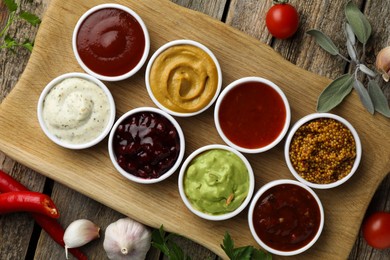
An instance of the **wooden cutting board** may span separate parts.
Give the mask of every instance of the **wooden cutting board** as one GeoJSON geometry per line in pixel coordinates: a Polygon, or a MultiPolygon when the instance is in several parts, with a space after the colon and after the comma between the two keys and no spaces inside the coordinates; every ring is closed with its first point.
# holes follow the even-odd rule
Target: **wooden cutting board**
{"type": "MultiPolygon", "coordinates": [[[[250,233],[247,222],[247,210],[229,221],[215,222],[203,220],[190,213],[180,199],[177,184],[177,173],[161,184],[143,185],[132,183],[116,172],[110,161],[107,150],[107,139],[95,147],[80,151],[67,150],[52,143],[40,129],[36,114],[36,108],[39,95],[47,83],[59,75],[67,72],[82,71],[75,60],[71,46],[72,31],[79,17],[91,7],[106,2],[99,0],[64,1],[53,0],[41,24],[30,60],[19,82],[0,106],[0,150],[21,163],[126,215],[147,225],[158,228],[163,224],[166,230],[178,233],[207,247],[221,256],[225,256],[220,247],[225,231],[229,231],[237,246],[256,245],[250,233]]],[[[243,76],[259,76],[272,80],[283,89],[290,103],[293,123],[303,116],[315,112],[316,98],[330,80],[301,69],[286,61],[270,47],[247,35],[207,16],[181,7],[164,0],[123,1],[113,1],[129,6],[143,18],[149,30],[151,41],[151,54],[160,46],[169,41],[183,38],[199,41],[211,49],[219,60],[223,73],[223,86],[243,76]]],[[[302,259],[347,258],[354,242],[367,206],[378,185],[390,170],[389,120],[379,115],[372,116],[363,109],[357,96],[354,92],[341,106],[332,112],[344,117],[354,125],[360,135],[363,147],[363,157],[358,171],[346,184],[331,190],[316,190],[325,208],[325,227],[320,239],[311,249],[297,258],[302,259]]],[[[117,117],[133,108],[141,106],[154,106],[144,86],[144,68],[135,77],[116,83],[107,83],[117,105],[117,117]]],[[[203,114],[190,118],[178,118],[186,137],[186,156],[200,146],[215,143],[223,144],[214,127],[212,107],[203,114]]],[[[283,142],[272,150],[262,154],[246,155],[253,167],[256,177],[256,190],[269,181],[284,178],[293,179],[284,161],[283,142]]]]}

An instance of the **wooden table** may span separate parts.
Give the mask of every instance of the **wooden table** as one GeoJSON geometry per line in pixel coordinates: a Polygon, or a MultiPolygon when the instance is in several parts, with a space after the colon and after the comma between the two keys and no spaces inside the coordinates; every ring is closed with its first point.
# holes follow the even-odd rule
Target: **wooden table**
{"type": "MultiPolygon", "coordinates": [[[[326,53],[317,46],[311,37],[305,34],[308,29],[316,28],[325,32],[340,46],[344,46],[344,38],[341,28],[344,17],[343,8],[347,0],[323,1],[303,1],[293,0],[289,1],[299,10],[301,21],[299,30],[295,36],[288,40],[278,40],[271,37],[266,29],[264,20],[266,12],[271,6],[272,1],[245,0],[220,0],[202,1],[172,0],[177,4],[206,14],[246,33],[271,46],[286,59],[300,67],[329,78],[334,78],[344,73],[348,68],[344,62],[326,53]]],[[[119,213],[87,197],[41,175],[16,162],[0,152],[0,169],[9,173],[32,190],[50,194],[62,213],[60,221],[65,227],[74,220],[81,218],[99,218],[99,224],[103,229],[110,223],[124,216],[119,213]]],[[[0,259],[64,259],[63,249],[54,243],[34,222],[28,215],[22,213],[0,216],[0,259]]],[[[367,47],[367,63],[372,64],[374,60],[374,56],[383,47],[388,45],[390,37],[388,22],[390,15],[389,0],[381,1],[359,0],[354,2],[361,7],[371,23],[373,28],[373,35],[367,47]]],[[[4,99],[19,79],[31,53],[19,48],[16,54],[2,50],[0,54],[1,65],[0,76],[0,102],[4,99]]],[[[390,249],[384,250],[375,250],[368,246],[360,233],[350,254],[350,259],[390,259],[390,249]]],[[[371,202],[366,214],[379,210],[390,211],[390,179],[389,174],[379,187],[371,202]]],[[[176,240],[193,259],[213,259],[217,257],[214,253],[187,239],[181,238],[176,240]]],[[[34,38],[38,28],[31,28],[23,22],[17,21],[10,29],[9,34],[17,39],[34,38]]],[[[43,17],[51,0],[17,1],[17,3],[27,10],[43,17]]],[[[99,239],[81,249],[92,259],[106,259],[102,246],[103,240],[99,239]]],[[[8,14],[2,0],[0,6],[0,28],[4,27],[8,14]]],[[[159,251],[151,249],[148,255],[148,259],[160,259],[161,255],[159,251]]],[[[390,88],[386,95],[390,97],[390,88]]]]}

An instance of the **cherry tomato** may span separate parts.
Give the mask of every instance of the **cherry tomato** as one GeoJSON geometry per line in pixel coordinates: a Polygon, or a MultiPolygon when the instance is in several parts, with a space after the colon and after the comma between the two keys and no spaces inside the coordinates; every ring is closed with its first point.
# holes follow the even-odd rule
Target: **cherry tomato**
{"type": "Polygon", "coordinates": [[[292,5],[285,3],[276,4],[271,7],[267,13],[266,18],[266,25],[270,33],[275,37],[281,39],[285,39],[290,37],[297,31],[299,24],[299,16],[297,10],[292,5]]]}
{"type": "Polygon", "coordinates": [[[371,215],[364,221],[362,229],[364,237],[368,244],[374,248],[383,249],[390,248],[390,213],[384,212],[376,212],[371,215]]]}

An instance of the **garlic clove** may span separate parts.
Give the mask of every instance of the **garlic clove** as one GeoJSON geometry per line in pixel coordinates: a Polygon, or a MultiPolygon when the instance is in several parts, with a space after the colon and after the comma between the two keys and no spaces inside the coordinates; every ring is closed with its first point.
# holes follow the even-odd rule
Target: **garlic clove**
{"type": "Polygon", "coordinates": [[[128,259],[137,260],[141,260],[145,259],[147,253],[151,245],[151,231],[143,225],[129,218],[124,218],[112,223],[106,228],[104,241],[103,246],[106,252],[109,259],[116,260],[128,259]]]}
{"type": "Polygon", "coordinates": [[[375,62],[376,67],[378,70],[382,75],[383,79],[387,82],[389,81],[390,77],[390,46],[383,48],[378,54],[376,58],[376,64],[375,62]]]}
{"type": "Polygon", "coordinates": [[[68,259],[68,248],[74,248],[79,247],[84,245],[95,239],[100,237],[99,233],[100,229],[98,226],[91,221],[86,219],[80,219],[75,221],[74,221],[69,225],[65,231],[63,239],[65,244],[66,259],[68,259]]]}

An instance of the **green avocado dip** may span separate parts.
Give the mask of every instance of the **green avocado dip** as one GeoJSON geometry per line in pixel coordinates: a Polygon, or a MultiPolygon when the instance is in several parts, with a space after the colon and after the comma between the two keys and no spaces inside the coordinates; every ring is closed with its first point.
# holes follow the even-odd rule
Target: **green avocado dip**
{"type": "Polygon", "coordinates": [[[195,157],[188,166],[184,176],[184,191],[188,199],[194,208],[207,214],[216,215],[224,214],[235,210],[240,206],[247,196],[249,188],[249,175],[245,164],[237,155],[232,152],[221,149],[213,149],[202,153],[195,157]]]}

